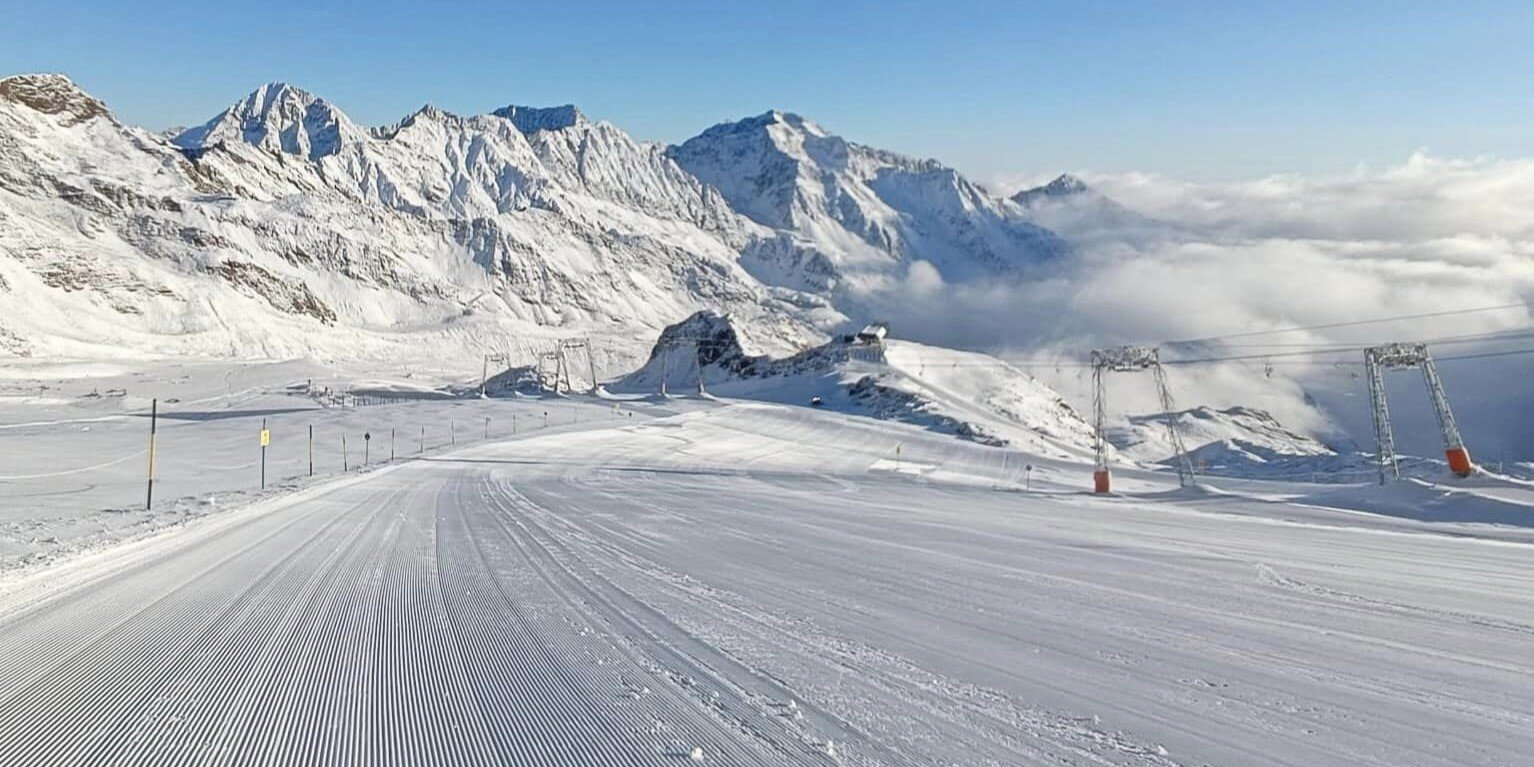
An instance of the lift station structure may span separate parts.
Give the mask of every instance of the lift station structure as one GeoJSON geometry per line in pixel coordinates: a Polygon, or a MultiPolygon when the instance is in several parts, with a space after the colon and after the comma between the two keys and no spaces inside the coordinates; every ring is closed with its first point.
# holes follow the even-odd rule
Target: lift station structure
{"type": "Polygon", "coordinates": [[[1164,370],[1159,360],[1159,347],[1124,347],[1091,351],[1093,390],[1093,417],[1095,464],[1094,479],[1094,493],[1110,493],[1111,479],[1105,430],[1106,422],[1104,372],[1134,372],[1151,371],[1172,446],[1180,485],[1185,486],[1196,478],[1191,460],[1188,455],[1179,430],[1174,404],[1169,391],[1164,370]]]}
{"type": "Polygon", "coordinates": [[[1377,443],[1377,455],[1380,484],[1399,479],[1399,469],[1384,383],[1384,374],[1391,370],[1421,368],[1441,431],[1448,465],[1453,474],[1464,477],[1473,473],[1473,465],[1450,408],[1446,394],[1432,357],[1424,343],[1393,343],[1364,349],[1364,356],[1377,443]]]}

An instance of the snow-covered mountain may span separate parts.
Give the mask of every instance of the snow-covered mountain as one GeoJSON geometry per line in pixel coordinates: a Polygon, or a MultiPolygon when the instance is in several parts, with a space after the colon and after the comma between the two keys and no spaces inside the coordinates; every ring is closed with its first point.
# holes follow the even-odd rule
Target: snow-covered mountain
{"type": "Polygon", "coordinates": [[[14,354],[94,356],[101,354],[188,354],[251,357],[301,356],[472,360],[515,339],[594,334],[637,355],[660,328],[702,309],[730,312],[779,353],[801,348],[862,317],[848,282],[864,288],[899,279],[914,261],[929,261],[951,280],[1017,275],[1064,252],[1059,240],[951,169],[846,142],[800,118],[778,112],[714,128],[676,148],[641,142],[569,105],[549,108],[509,106],[484,115],[459,116],[428,105],[391,126],[365,129],[324,99],[282,83],[265,84],[203,125],[162,137],[122,124],[101,103],[60,75],[20,75],[0,81],[0,346],[14,354]]]}
{"type": "Polygon", "coordinates": [[[632,346],[669,322],[702,308],[720,308],[754,318],[786,349],[817,339],[816,326],[841,320],[826,302],[764,286],[739,267],[737,247],[751,228],[712,192],[666,159],[661,148],[638,144],[607,124],[580,123],[528,136],[510,119],[491,115],[463,118],[427,107],[385,130],[363,132],[332,106],[294,87],[266,85],[207,124],[167,140],[121,124],[98,102],[61,75],[6,78],[0,101],[0,300],[7,309],[0,334],[13,353],[50,355],[191,354],[251,357],[322,356],[476,360],[485,349],[500,350],[507,339],[595,333],[632,346]]]}
{"type": "Polygon", "coordinates": [[[1171,224],[1148,217],[1125,206],[1097,190],[1078,177],[1067,173],[1059,176],[1044,185],[1021,190],[1009,198],[1022,212],[1024,218],[1061,236],[1074,245],[1090,248],[1106,241],[1125,240],[1139,243],[1162,240],[1177,236],[1178,228],[1171,224]]]}
{"type": "Polygon", "coordinates": [[[281,83],[270,83],[262,86],[204,125],[183,132],[173,138],[175,144],[188,148],[200,148],[228,141],[243,142],[269,150],[295,154],[314,159],[337,153],[342,146],[361,142],[367,138],[367,133],[329,103],[294,87],[281,83]]]}
{"type": "Polygon", "coordinates": [[[745,266],[765,281],[816,291],[877,288],[915,261],[929,262],[950,282],[1020,273],[1065,254],[1067,248],[1059,238],[1022,218],[1014,209],[951,169],[931,160],[919,160],[852,143],[795,114],[773,111],[755,117],[716,125],[670,150],[669,155],[688,171],[719,190],[735,209],[760,225],[782,232],[785,238],[750,251],[745,266]]]}
{"type": "Polygon", "coordinates": [[[1032,208],[1055,202],[1088,198],[1103,201],[1108,199],[1096,192],[1081,179],[1066,172],[1058,176],[1046,184],[1022,190],[1009,198],[1025,208],[1032,208]]]}

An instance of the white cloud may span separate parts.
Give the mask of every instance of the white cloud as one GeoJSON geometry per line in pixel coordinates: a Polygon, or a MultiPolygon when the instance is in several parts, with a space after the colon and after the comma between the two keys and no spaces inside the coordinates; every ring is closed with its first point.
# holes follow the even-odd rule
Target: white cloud
{"type": "MultiPolygon", "coordinates": [[[[1044,278],[1020,285],[952,285],[923,270],[886,298],[908,332],[938,342],[1009,350],[1045,359],[1115,343],[1146,343],[1524,302],[1522,309],[1241,339],[1244,344],[1370,343],[1472,334],[1534,325],[1527,305],[1534,301],[1534,160],[1442,159],[1418,152],[1398,166],[1329,177],[1277,176],[1238,182],[1193,183],[1151,174],[1079,174],[1095,189],[1132,212],[1085,199],[1036,211],[1038,222],[1060,232],[1077,246],[1077,258],[1044,278]]],[[[1472,444],[1479,431],[1485,441],[1534,457],[1534,435],[1524,435],[1506,419],[1510,413],[1534,411],[1534,393],[1519,373],[1534,373],[1531,358],[1511,357],[1492,362],[1445,365],[1445,376],[1472,444]]],[[[1369,440],[1367,414],[1356,391],[1363,385],[1332,360],[1356,361],[1352,353],[1323,361],[1287,360],[1278,367],[1318,393],[1356,438],[1369,440]]],[[[1233,373],[1181,373],[1185,404],[1257,403],[1276,385],[1254,378],[1264,365],[1253,361],[1233,373]]],[[[1398,406],[1413,450],[1432,452],[1432,416],[1419,413],[1421,401],[1398,406]]],[[[1239,352],[1279,354],[1283,349],[1242,346],[1239,352]]],[[[1439,355],[1464,354],[1469,346],[1445,346],[1439,355]]],[[[1268,406],[1302,419],[1302,407],[1272,407],[1268,406]]],[[[1298,386],[1284,394],[1297,400],[1298,386]]]]}

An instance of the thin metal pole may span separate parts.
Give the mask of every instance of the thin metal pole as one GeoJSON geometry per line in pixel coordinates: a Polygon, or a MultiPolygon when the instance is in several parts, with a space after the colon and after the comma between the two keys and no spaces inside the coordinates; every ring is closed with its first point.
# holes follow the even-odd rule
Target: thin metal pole
{"type": "Polygon", "coordinates": [[[313,444],[314,428],[311,423],[308,427],[308,463],[309,475],[311,478],[314,474],[314,457],[313,444]]]}
{"type": "Polygon", "coordinates": [[[424,454],[424,434],[425,430],[423,425],[420,429],[420,437],[419,448],[418,453],[424,454]]]}
{"type": "Polygon", "coordinates": [[[396,429],[391,426],[391,445],[390,458],[391,462],[395,459],[396,453],[395,449],[396,445],[396,429]]]}
{"type": "Polygon", "coordinates": [[[261,489],[264,490],[266,486],[266,468],[267,446],[267,437],[268,433],[267,426],[267,419],[263,418],[262,424],[261,443],[260,449],[261,453],[260,482],[261,489]]]}
{"type": "Polygon", "coordinates": [[[489,433],[490,423],[491,419],[487,417],[484,422],[485,426],[484,431],[484,438],[487,442],[489,438],[489,433]]]}
{"type": "Polygon", "coordinates": [[[146,499],[146,510],[152,509],[153,489],[155,474],[156,444],[157,434],[157,398],[152,400],[151,423],[148,451],[148,463],[146,499]]]}
{"type": "Polygon", "coordinates": [[[450,443],[452,446],[456,446],[456,419],[450,419],[450,443]]]}
{"type": "Polygon", "coordinates": [[[349,471],[349,466],[347,452],[347,442],[346,437],[343,433],[342,437],[343,453],[343,472],[349,471]]]}
{"type": "Polygon", "coordinates": [[[667,382],[669,375],[669,352],[672,347],[671,343],[658,344],[662,366],[662,379],[660,385],[659,394],[663,397],[668,396],[667,387],[667,382]]]}
{"type": "Polygon", "coordinates": [[[595,371],[594,354],[594,349],[589,335],[586,339],[586,349],[588,357],[588,362],[592,383],[592,394],[596,395],[600,389],[595,371]]]}

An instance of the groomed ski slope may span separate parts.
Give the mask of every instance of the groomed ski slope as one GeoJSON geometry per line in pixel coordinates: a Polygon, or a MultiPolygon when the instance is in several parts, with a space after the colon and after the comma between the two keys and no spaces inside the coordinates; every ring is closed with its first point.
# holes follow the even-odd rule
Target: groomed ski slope
{"type": "MultiPolygon", "coordinates": [[[[739,765],[1518,765],[1534,753],[1534,553],[1525,528],[1414,520],[1285,502],[1303,490],[1262,482],[1261,493],[1174,492],[1155,474],[1125,475],[1123,486],[1146,494],[1103,499],[1081,494],[1082,466],[1039,461],[1029,493],[1003,452],[905,426],[799,407],[733,402],[676,403],[674,415],[590,424],[585,430],[522,436],[355,475],[0,581],[0,764],[458,764],[619,765],[692,763],[739,765]]],[[[1528,503],[1527,490],[1499,490],[1500,503],[1528,503]]]]}

